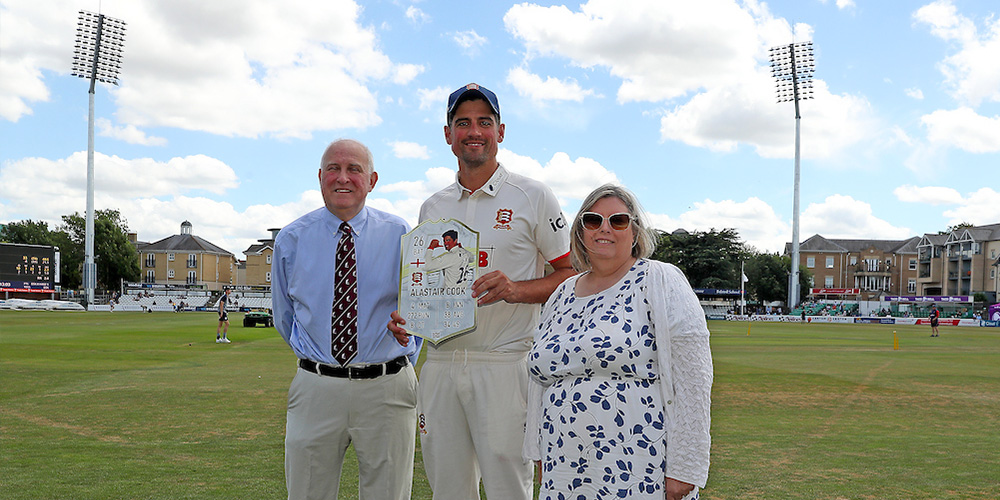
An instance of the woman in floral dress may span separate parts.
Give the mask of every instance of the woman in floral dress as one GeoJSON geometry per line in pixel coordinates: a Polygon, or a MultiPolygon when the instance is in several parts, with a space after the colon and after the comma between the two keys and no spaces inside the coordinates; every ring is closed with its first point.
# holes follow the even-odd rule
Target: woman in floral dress
{"type": "Polygon", "coordinates": [[[541,461],[541,499],[666,499],[698,498],[698,489],[706,484],[709,463],[712,366],[709,337],[703,311],[684,274],[672,265],[647,259],[655,245],[633,194],[620,186],[604,185],[589,195],[573,223],[571,249],[574,264],[582,273],[564,282],[547,301],[528,361],[532,383],[529,389],[528,424],[524,449],[526,459],[541,461]]]}

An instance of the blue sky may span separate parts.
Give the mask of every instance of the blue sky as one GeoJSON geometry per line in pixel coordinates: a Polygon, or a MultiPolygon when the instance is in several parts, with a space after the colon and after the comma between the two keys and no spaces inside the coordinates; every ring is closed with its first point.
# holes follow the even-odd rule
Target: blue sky
{"type": "Polygon", "coordinates": [[[181,221],[191,221],[195,233],[241,257],[249,245],[322,203],[316,174],[326,144],[340,137],[360,139],[372,149],[380,178],[368,204],[401,215],[414,225],[418,206],[429,194],[453,181],[456,162],[442,134],[446,94],[471,81],[497,92],[507,132],[498,157],[509,168],[550,184],[571,217],[588,191],[605,182],[621,183],[636,192],[656,227],[667,231],[735,228],[745,242],[761,250],[779,251],[792,236],[794,117],[792,103],[776,103],[767,50],[773,46],[812,39],[816,56],[815,99],[802,102],[801,237],[904,239],[962,223],[1000,223],[1000,9],[995,2],[954,0],[889,2],[857,0],[734,1],[594,0],[584,3],[468,3],[416,1],[312,1],[0,0],[0,222],[41,219],[55,226],[63,214],[85,211],[88,81],[69,75],[78,10],[99,11],[128,22],[120,86],[99,85],[96,94],[96,208],[117,208],[143,242],[178,234],[181,221]]]}

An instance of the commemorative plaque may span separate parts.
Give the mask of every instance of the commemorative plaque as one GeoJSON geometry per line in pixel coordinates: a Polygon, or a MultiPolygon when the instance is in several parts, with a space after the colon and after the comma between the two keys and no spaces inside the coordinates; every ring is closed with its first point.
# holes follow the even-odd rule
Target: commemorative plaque
{"type": "Polygon", "coordinates": [[[435,344],[475,328],[476,322],[476,301],[472,296],[472,284],[477,276],[479,234],[455,219],[426,221],[401,237],[401,267],[398,312],[406,321],[404,327],[409,333],[423,338],[435,344]]]}

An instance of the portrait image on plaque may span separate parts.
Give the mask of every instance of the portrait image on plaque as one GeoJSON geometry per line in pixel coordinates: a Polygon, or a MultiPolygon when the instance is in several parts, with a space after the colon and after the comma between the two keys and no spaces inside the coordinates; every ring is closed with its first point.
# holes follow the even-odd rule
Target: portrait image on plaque
{"type": "Polygon", "coordinates": [[[477,278],[479,234],[455,219],[426,221],[401,237],[401,274],[398,312],[406,321],[404,327],[409,333],[423,338],[435,344],[454,336],[472,330],[476,324],[476,301],[472,296],[472,284],[477,278]]]}

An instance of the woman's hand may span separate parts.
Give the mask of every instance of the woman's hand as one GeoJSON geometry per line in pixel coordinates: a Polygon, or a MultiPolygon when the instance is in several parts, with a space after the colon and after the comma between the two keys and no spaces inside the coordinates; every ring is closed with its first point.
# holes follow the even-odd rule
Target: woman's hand
{"type": "Polygon", "coordinates": [[[694,489],[694,485],[671,478],[666,478],[665,487],[665,496],[666,500],[681,500],[694,489]]]}

